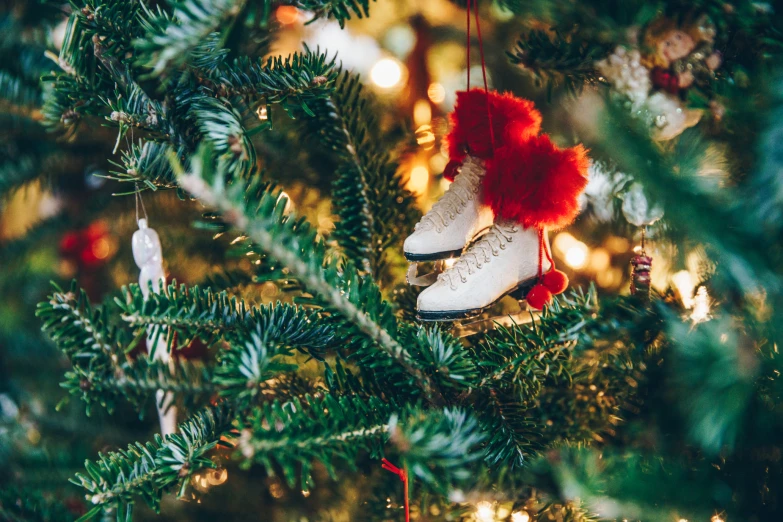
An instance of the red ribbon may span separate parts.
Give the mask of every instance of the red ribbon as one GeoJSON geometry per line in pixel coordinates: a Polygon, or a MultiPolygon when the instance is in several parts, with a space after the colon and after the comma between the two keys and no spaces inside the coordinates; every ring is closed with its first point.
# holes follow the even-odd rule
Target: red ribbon
{"type": "Polygon", "coordinates": [[[390,463],[386,458],[382,458],[382,468],[396,474],[404,484],[404,500],[405,518],[405,522],[410,522],[409,488],[408,474],[407,474],[406,470],[399,468],[390,463]]]}

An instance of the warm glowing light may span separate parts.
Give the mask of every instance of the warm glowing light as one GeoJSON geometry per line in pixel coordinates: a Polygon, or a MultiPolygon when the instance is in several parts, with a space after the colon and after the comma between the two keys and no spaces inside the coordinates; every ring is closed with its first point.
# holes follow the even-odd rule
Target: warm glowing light
{"type": "Polygon", "coordinates": [[[609,253],[606,249],[602,248],[597,248],[591,252],[590,259],[590,269],[596,273],[605,270],[609,268],[611,259],[609,253]]]}
{"type": "Polygon", "coordinates": [[[406,185],[406,188],[415,194],[424,194],[427,188],[429,181],[429,171],[426,166],[418,165],[411,170],[410,176],[406,185]]]}
{"type": "MultiPolygon", "coordinates": [[[[422,125],[416,129],[416,135],[417,143],[423,147],[427,150],[433,149],[435,140],[435,136],[430,125],[422,125]]],[[[427,104],[428,108],[430,106],[427,104]]]]}
{"type": "Polygon", "coordinates": [[[492,504],[487,501],[482,501],[477,504],[475,516],[477,521],[482,522],[492,522],[494,518],[495,511],[492,504]]]}
{"type": "Polygon", "coordinates": [[[283,25],[289,25],[295,23],[299,18],[299,11],[296,7],[290,6],[280,6],[276,11],[276,17],[279,22],[283,25]]]}
{"type": "Polygon", "coordinates": [[[444,260],[443,265],[444,263],[444,270],[453,267],[457,259],[457,258],[452,257],[444,260]]]}
{"type": "Polygon", "coordinates": [[[428,100],[420,99],[415,102],[413,110],[413,114],[414,122],[417,126],[425,125],[430,123],[432,116],[431,106],[428,100]]]}
{"type": "Polygon", "coordinates": [[[552,246],[557,253],[562,256],[574,245],[577,243],[576,238],[567,232],[562,232],[556,235],[552,243],[552,246]]]}
{"type": "Polygon", "coordinates": [[[439,83],[432,83],[429,87],[427,92],[429,100],[436,104],[442,103],[445,99],[445,88],[439,83]]]}
{"type": "Polygon", "coordinates": [[[429,163],[430,171],[434,173],[442,173],[447,165],[448,160],[439,154],[435,154],[429,158],[429,163]]]}
{"type": "Polygon", "coordinates": [[[268,120],[268,111],[266,106],[264,105],[258,107],[256,113],[259,119],[260,120],[264,121],[268,120]]]}
{"type": "Polygon", "coordinates": [[[677,521],[679,522],[688,522],[688,520],[683,518],[682,518],[677,521]]]}
{"type": "Polygon", "coordinates": [[[572,268],[576,269],[580,269],[586,266],[587,263],[589,250],[586,244],[585,244],[577,240],[565,253],[564,259],[567,265],[572,268]]]}
{"type": "Polygon", "coordinates": [[[392,88],[401,83],[403,75],[402,65],[396,60],[392,58],[385,58],[378,61],[372,68],[370,72],[370,78],[374,84],[381,88],[387,89],[392,88]]]}
{"type": "Polygon", "coordinates": [[[691,315],[691,320],[695,323],[707,322],[711,317],[710,310],[711,308],[709,295],[706,286],[701,286],[698,290],[694,299],[693,300],[693,307],[691,315]]]}
{"type": "Polygon", "coordinates": [[[693,295],[695,284],[690,272],[686,270],[682,270],[672,275],[672,282],[679,294],[684,307],[688,309],[692,308],[694,303],[693,295]]]}
{"type": "Polygon", "coordinates": [[[207,473],[206,478],[209,485],[214,486],[223,484],[227,479],[227,470],[224,468],[220,468],[207,473]]]}
{"type": "Polygon", "coordinates": [[[93,243],[92,248],[92,252],[96,259],[106,259],[110,253],[111,247],[109,242],[105,238],[101,238],[93,243]]]}
{"type": "Polygon", "coordinates": [[[293,206],[294,206],[293,202],[290,197],[285,191],[281,192],[278,198],[278,202],[283,199],[285,199],[286,203],[285,202],[284,214],[286,214],[293,210],[293,206]]]}
{"type": "Polygon", "coordinates": [[[711,518],[711,522],[725,522],[723,518],[719,515],[715,515],[711,518]]]}
{"type": "Polygon", "coordinates": [[[530,518],[529,514],[525,511],[518,511],[511,514],[511,522],[529,522],[530,518]]]}

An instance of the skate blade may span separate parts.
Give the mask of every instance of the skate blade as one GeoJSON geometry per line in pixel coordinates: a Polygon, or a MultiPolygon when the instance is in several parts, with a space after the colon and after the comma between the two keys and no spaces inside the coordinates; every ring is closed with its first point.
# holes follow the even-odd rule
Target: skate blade
{"type": "MultiPolygon", "coordinates": [[[[537,281],[537,276],[526,280],[521,283],[516,287],[507,292],[485,307],[474,309],[435,311],[417,311],[416,318],[421,321],[426,322],[433,322],[437,321],[448,322],[474,318],[479,316],[488,310],[504,297],[508,295],[513,297],[520,302],[525,301],[527,295],[537,281]]],[[[527,309],[526,302],[523,309],[527,309]]]]}

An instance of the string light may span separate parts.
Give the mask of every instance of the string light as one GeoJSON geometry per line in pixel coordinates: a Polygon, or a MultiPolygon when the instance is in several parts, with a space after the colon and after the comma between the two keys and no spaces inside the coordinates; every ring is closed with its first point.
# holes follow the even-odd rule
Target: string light
{"type": "MultiPolygon", "coordinates": [[[[430,125],[422,125],[417,128],[415,133],[416,137],[417,143],[427,150],[431,150],[434,146],[435,140],[435,136],[430,125]]],[[[427,102],[427,108],[429,105],[427,102]]]]}
{"type": "Polygon", "coordinates": [[[725,522],[723,518],[719,515],[715,515],[711,518],[711,522],[725,522]]]}
{"type": "Polygon", "coordinates": [[[258,107],[256,113],[259,119],[260,120],[264,121],[268,120],[268,111],[266,106],[264,105],[258,107]]]}
{"type": "Polygon", "coordinates": [[[372,68],[370,72],[370,77],[373,83],[380,88],[387,89],[393,88],[401,83],[403,76],[402,64],[394,58],[383,58],[377,62],[372,68]]]}
{"type": "Polygon", "coordinates": [[[478,522],[493,522],[494,518],[495,511],[492,504],[487,501],[482,501],[477,504],[476,509],[475,517],[478,522]]]}
{"type": "Polygon", "coordinates": [[[711,318],[710,309],[710,299],[706,286],[701,286],[698,290],[694,299],[693,300],[693,309],[691,315],[691,320],[696,324],[707,321],[711,318]]]}
{"type": "Polygon", "coordinates": [[[289,25],[295,23],[299,18],[299,11],[296,7],[290,6],[280,6],[276,11],[276,17],[279,22],[283,25],[289,25]]]}
{"type": "Polygon", "coordinates": [[[445,100],[445,96],[446,92],[444,87],[439,83],[432,83],[428,88],[427,94],[429,99],[432,103],[439,104],[445,100]]]}
{"type": "Polygon", "coordinates": [[[415,194],[421,195],[425,193],[429,180],[429,171],[426,166],[418,165],[412,169],[407,183],[406,188],[415,194]]]}
{"type": "Polygon", "coordinates": [[[517,511],[512,513],[511,518],[511,522],[529,522],[530,518],[529,514],[525,511],[523,510],[521,511],[517,511]]]}
{"type": "Polygon", "coordinates": [[[413,114],[414,122],[417,125],[422,126],[430,123],[432,117],[432,113],[431,108],[429,101],[422,99],[420,99],[415,102],[413,110],[413,114]]]}
{"type": "Polygon", "coordinates": [[[564,258],[565,261],[568,266],[575,269],[582,269],[587,263],[589,250],[586,244],[580,241],[578,241],[566,250],[564,258]]]}
{"type": "Polygon", "coordinates": [[[688,520],[683,518],[681,518],[677,521],[680,522],[688,522],[688,520]]]}
{"type": "Polygon", "coordinates": [[[676,273],[672,277],[672,282],[679,294],[683,304],[686,309],[692,308],[694,303],[693,294],[695,286],[690,272],[686,270],[683,270],[676,273]]]}

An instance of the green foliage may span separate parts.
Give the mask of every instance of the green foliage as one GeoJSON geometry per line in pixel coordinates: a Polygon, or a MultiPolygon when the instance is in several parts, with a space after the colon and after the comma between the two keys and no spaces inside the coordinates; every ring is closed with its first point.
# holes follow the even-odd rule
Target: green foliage
{"type": "Polygon", "coordinates": [[[130,521],[135,497],[140,497],[154,510],[159,511],[162,495],[169,490],[176,489],[178,498],[184,496],[191,477],[201,470],[216,468],[216,464],[208,455],[218,446],[229,446],[221,438],[231,433],[232,409],[223,403],[205,409],[180,426],[178,433],[164,437],[156,435],[153,442],[131,444],[126,450],[99,455],[96,462],[86,461],[86,473],[79,473],[71,481],[87,490],[90,501],[96,506],[79,520],[90,520],[102,511],[114,510],[118,521],[130,521]]]}
{"type": "Polygon", "coordinates": [[[357,456],[361,452],[368,452],[373,459],[382,456],[381,446],[388,436],[388,420],[397,408],[374,397],[364,398],[326,394],[321,397],[307,396],[286,402],[274,401],[254,409],[246,421],[248,428],[243,431],[238,443],[238,449],[248,465],[253,462],[263,465],[269,474],[279,469],[290,486],[294,486],[299,475],[301,489],[307,491],[313,486],[311,471],[313,462],[318,461],[325,465],[332,478],[337,478],[337,470],[342,468],[355,469],[357,456]]]}
{"type": "Polygon", "coordinates": [[[60,501],[45,497],[38,492],[16,487],[5,487],[0,490],[0,518],[8,522],[33,522],[37,521],[56,522],[71,522],[74,514],[60,501]]]}
{"type": "Polygon", "coordinates": [[[346,22],[354,16],[361,18],[369,16],[369,10],[370,0],[297,0],[293,4],[302,9],[313,11],[316,18],[326,17],[337,19],[342,29],[346,22]]]}
{"type": "Polygon", "coordinates": [[[597,85],[601,76],[594,66],[595,62],[604,58],[611,50],[611,45],[590,45],[580,39],[560,34],[537,30],[523,35],[517,42],[516,48],[507,55],[512,63],[533,74],[539,86],[545,85],[550,99],[555,88],[562,86],[567,93],[574,95],[581,93],[585,87],[597,85]]]}
{"type": "Polygon", "coordinates": [[[217,31],[227,26],[226,22],[238,16],[244,4],[244,0],[183,0],[172,3],[170,15],[159,8],[155,11],[143,5],[142,23],[145,30],[144,35],[134,40],[134,46],[140,53],[138,60],[140,65],[150,68],[155,75],[161,75],[170,67],[176,68],[188,59],[189,55],[206,39],[211,42],[225,38],[217,31]]]}
{"type": "Polygon", "coordinates": [[[343,71],[335,82],[333,95],[314,106],[315,118],[306,120],[307,131],[317,139],[317,144],[335,155],[340,164],[333,186],[332,204],[338,220],[332,235],[347,256],[363,271],[381,280],[386,265],[384,256],[390,248],[395,247],[420,216],[415,207],[415,198],[404,186],[396,165],[391,159],[385,147],[379,147],[381,141],[377,107],[364,92],[358,76],[343,71]]]}

